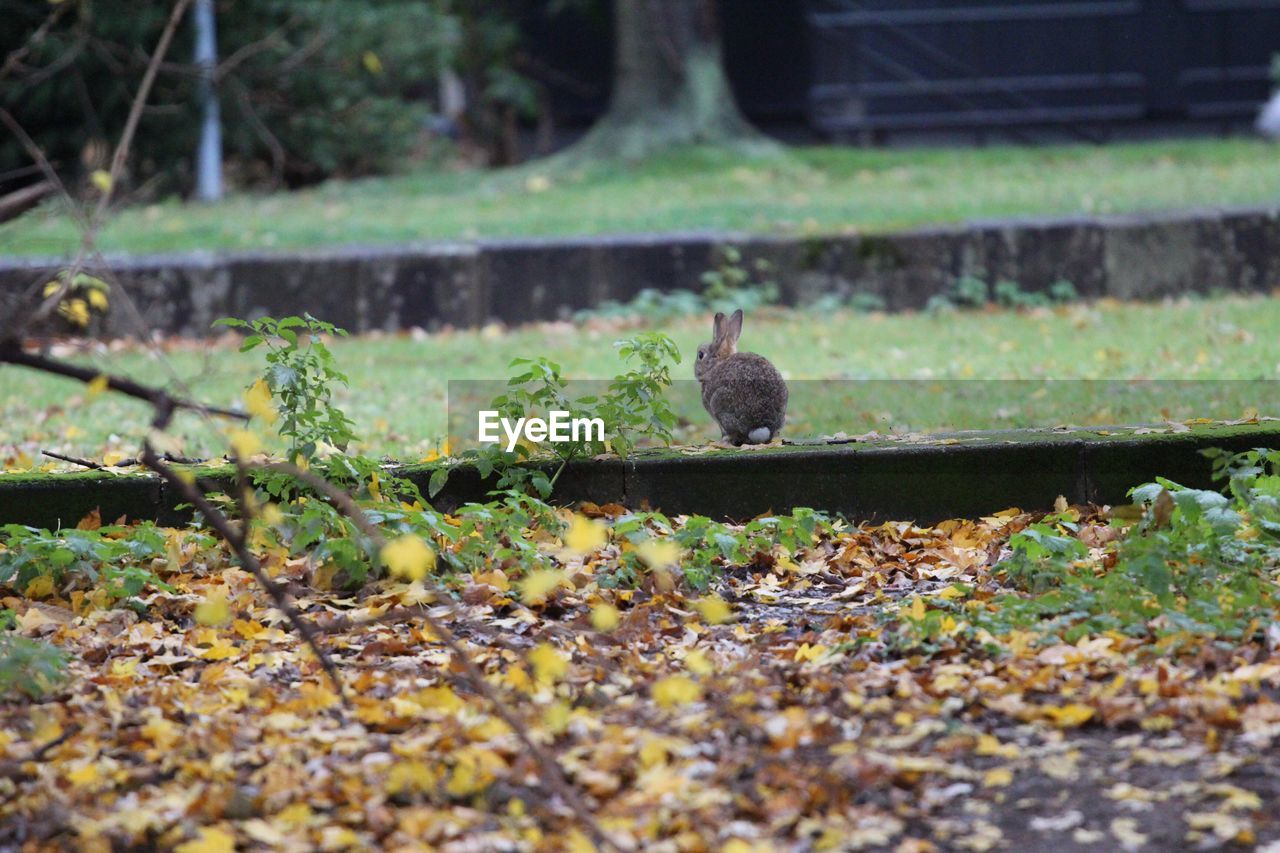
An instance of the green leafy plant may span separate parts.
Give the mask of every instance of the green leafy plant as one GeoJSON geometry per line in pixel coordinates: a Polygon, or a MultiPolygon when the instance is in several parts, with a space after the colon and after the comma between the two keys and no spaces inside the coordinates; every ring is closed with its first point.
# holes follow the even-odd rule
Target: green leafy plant
{"type": "Polygon", "coordinates": [[[1000,564],[1014,582],[1030,591],[1039,592],[1055,585],[1065,566],[1088,556],[1088,549],[1074,534],[1078,532],[1078,526],[1067,519],[1054,516],[1033,524],[1012,535],[1009,540],[1010,556],[1000,564]]]}
{"type": "MultiPolygon", "coordinates": [[[[662,513],[654,511],[629,513],[618,518],[612,526],[613,536],[637,546],[656,537],[668,538],[681,548],[682,554],[678,564],[686,583],[696,590],[705,590],[714,578],[727,568],[772,564],[778,551],[790,554],[812,547],[835,531],[835,522],[824,513],[807,508],[796,508],[791,514],[761,517],[739,526],[718,522],[704,516],[691,516],[678,525],[662,513]]],[[[648,571],[637,549],[623,552],[613,576],[601,582],[607,586],[623,586],[635,584],[648,571]]]]}
{"type": "Polygon", "coordinates": [[[55,692],[68,680],[66,669],[69,659],[65,652],[50,644],[14,635],[8,630],[0,630],[0,696],[8,699],[20,694],[32,700],[40,700],[55,692]]]}
{"type": "Polygon", "coordinates": [[[280,419],[277,432],[289,442],[288,458],[292,461],[315,459],[322,443],[341,450],[356,438],[354,424],[333,401],[335,385],[349,385],[348,377],[338,368],[336,360],[324,342],[323,336],[347,336],[345,330],[306,314],[280,319],[265,317],[249,321],[233,318],[218,319],[215,325],[248,331],[240,349],[243,353],[262,347],[266,349],[266,366],[263,378],[273,398],[277,401],[280,419]]]}
{"type": "Polygon", "coordinates": [[[574,315],[575,322],[583,322],[598,319],[625,320],[639,318],[651,323],[658,323],[704,313],[709,309],[702,295],[688,290],[662,291],[651,288],[642,289],[632,300],[625,302],[608,300],[595,307],[577,311],[574,315]]]}
{"type": "Polygon", "coordinates": [[[991,300],[991,293],[987,282],[975,276],[968,275],[957,278],[949,293],[948,297],[953,304],[962,308],[980,308],[986,306],[991,300]]]}
{"type": "Polygon", "coordinates": [[[767,258],[758,258],[748,264],[744,260],[741,250],[731,244],[716,248],[716,265],[702,274],[700,278],[703,285],[702,297],[708,310],[728,312],[737,308],[749,311],[763,306],[777,303],[780,297],[780,288],[772,276],[772,264],[767,258]]]}
{"type": "Polygon", "coordinates": [[[1076,288],[1070,281],[1063,279],[1059,279],[1051,284],[1047,292],[1050,300],[1053,304],[1064,305],[1078,301],[1080,297],[1076,288]]]}
{"type": "MultiPolygon", "coordinates": [[[[510,451],[496,445],[464,452],[461,456],[475,465],[483,479],[497,472],[496,491],[533,489],[545,499],[549,497],[559,476],[571,460],[613,451],[624,458],[643,439],[670,445],[677,420],[664,393],[671,383],[671,368],[682,359],[678,348],[667,335],[649,331],[614,344],[628,368],[613,378],[602,394],[571,398],[560,365],[545,358],[516,358],[509,365],[519,371],[507,380],[507,391],[489,404],[502,417],[513,419],[557,410],[571,412],[575,418],[599,419],[606,429],[602,437],[584,430],[565,442],[550,443],[551,452],[560,465],[550,475],[541,467],[521,464],[530,459],[530,449],[520,444],[510,451]]],[[[428,486],[428,497],[436,496],[449,477],[449,466],[441,466],[433,473],[428,486]]]]}
{"type": "Polygon", "coordinates": [[[167,555],[167,544],[164,534],[150,522],[127,527],[104,526],[96,530],[61,530],[56,532],[13,524],[0,527],[0,536],[7,546],[0,554],[0,584],[9,585],[17,594],[27,595],[42,589],[46,594],[64,588],[104,589],[112,602],[121,602],[135,609],[143,607],[137,597],[148,587],[169,591],[173,589],[159,579],[147,566],[150,561],[167,555]]]}
{"type": "Polygon", "coordinates": [[[606,301],[595,307],[576,312],[574,318],[580,322],[596,319],[622,319],[641,318],[650,322],[660,322],[676,318],[720,311],[727,313],[739,308],[749,312],[761,307],[776,304],[780,298],[780,288],[773,276],[773,265],[767,258],[758,258],[747,264],[740,249],[733,246],[721,246],[716,249],[715,265],[701,274],[702,291],[697,293],[687,290],[663,291],[646,288],[628,302],[606,301]]]}
{"type": "Polygon", "coordinates": [[[819,313],[824,313],[841,309],[847,309],[860,313],[871,313],[882,312],[887,309],[887,304],[884,298],[878,294],[865,291],[854,291],[849,293],[828,293],[820,296],[805,306],[807,310],[819,313]]]}
{"type": "Polygon", "coordinates": [[[1021,592],[985,597],[958,585],[950,595],[935,597],[921,613],[901,609],[887,610],[881,617],[900,628],[887,636],[902,650],[935,651],[942,647],[944,635],[991,639],[1015,631],[1029,631],[1046,643],[1075,642],[1083,636],[1114,632],[1141,639],[1152,648],[1167,649],[1179,643],[1215,640],[1236,643],[1251,639],[1280,615],[1280,450],[1258,449],[1242,453],[1208,450],[1217,478],[1227,480],[1224,492],[1188,488],[1163,478],[1131,489],[1130,496],[1143,508],[1136,523],[1114,520],[1115,535],[1101,537],[1106,544],[1090,547],[1078,537],[1082,530],[1069,513],[1051,515],[1014,533],[1008,541],[1009,554],[993,568],[1021,592]]]}
{"type": "Polygon", "coordinates": [[[990,286],[982,278],[972,275],[965,275],[957,279],[946,293],[935,295],[928,300],[926,310],[934,313],[957,309],[980,309],[992,304],[1004,308],[1017,310],[1022,309],[1042,308],[1070,303],[1078,300],[1079,296],[1074,286],[1067,280],[1057,280],[1044,292],[1026,291],[1015,281],[1001,280],[990,286]]]}
{"type": "MultiPolygon", "coordinates": [[[[937,613],[951,613],[973,628],[999,634],[1015,629],[1030,630],[1049,641],[1073,642],[1083,635],[1115,630],[1136,637],[1207,637],[1237,642],[1280,614],[1280,451],[1256,450],[1240,454],[1211,451],[1217,476],[1227,479],[1226,493],[1184,487],[1164,478],[1133,488],[1130,496],[1144,508],[1141,518],[1100,549],[1092,550],[1076,537],[1080,529],[1065,515],[1051,516],[1012,535],[1009,541],[1010,555],[994,568],[1027,594],[1000,594],[987,605],[961,599],[937,602],[937,613]]],[[[927,637],[930,624],[910,624],[908,634],[927,637]]]]}

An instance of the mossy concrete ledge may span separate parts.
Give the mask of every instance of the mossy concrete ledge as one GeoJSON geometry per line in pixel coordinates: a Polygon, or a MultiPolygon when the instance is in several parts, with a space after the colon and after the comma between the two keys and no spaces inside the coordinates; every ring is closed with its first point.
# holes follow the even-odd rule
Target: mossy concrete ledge
{"type": "MultiPolygon", "coordinates": [[[[106,257],[106,263],[128,292],[148,329],[187,336],[209,335],[217,318],[311,313],[355,332],[441,326],[472,327],[494,320],[512,324],[562,318],[610,300],[627,302],[643,289],[700,290],[702,273],[718,264],[718,247],[737,245],[749,262],[768,260],[787,304],[805,304],[825,294],[878,296],[890,310],[918,309],[966,275],[1017,282],[1027,292],[1044,292],[1060,279],[1070,281],[1084,298],[1154,299],[1190,293],[1271,291],[1280,273],[1280,207],[1263,207],[1118,216],[994,220],[889,233],[789,235],[707,232],[500,240],[278,252],[196,252],[167,255],[106,257]]],[[[0,258],[0,293],[25,293],[66,265],[66,258],[0,258]]],[[[105,317],[103,332],[124,335],[137,333],[132,312],[113,311],[105,317]]]]}
{"type": "MultiPolygon", "coordinates": [[[[1013,506],[1046,511],[1060,494],[1073,503],[1115,504],[1125,502],[1128,488],[1161,476],[1192,487],[1212,487],[1211,461],[1201,452],[1213,447],[1237,452],[1257,447],[1280,447],[1280,424],[1264,422],[1255,424],[1135,427],[1099,429],[981,431],[905,439],[819,442],[755,450],[686,448],[636,453],[627,459],[583,460],[567,465],[558,482],[554,499],[563,503],[586,501],[659,509],[669,514],[701,514],[719,518],[744,519],[770,511],[785,512],[801,506],[840,513],[854,520],[912,520],[925,523],[953,517],[975,517],[1013,506]]],[[[96,508],[105,522],[123,518],[173,524],[189,519],[181,497],[151,475],[91,473],[0,476],[0,524],[16,523],[42,527],[72,526],[96,508]]],[[[484,497],[493,484],[470,466],[457,466],[432,503],[444,512],[484,497]]],[[[208,491],[226,490],[232,481],[226,469],[197,469],[200,485],[208,491]]],[[[435,465],[417,465],[398,470],[425,491],[435,465]]]]}

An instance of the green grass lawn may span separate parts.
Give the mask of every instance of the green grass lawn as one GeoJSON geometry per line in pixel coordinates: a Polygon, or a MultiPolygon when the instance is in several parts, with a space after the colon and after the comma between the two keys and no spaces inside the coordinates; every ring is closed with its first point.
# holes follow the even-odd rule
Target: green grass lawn
{"type": "MultiPolygon", "coordinates": [[[[98,243],[104,249],[140,252],[228,248],[275,248],[508,236],[716,229],[787,233],[849,229],[880,230],[989,217],[1118,212],[1280,202],[1280,168],[1275,147],[1259,140],[1205,140],[1083,146],[883,150],[822,147],[789,149],[784,155],[753,159],[717,150],[688,149],[630,168],[609,164],[568,171],[533,164],[503,172],[417,173],[351,182],[331,182],[311,190],[263,195],[240,194],[216,205],[167,203],[131,207],[114,216],[98,243]]],[[[0,254],[51,255],[71,252],[79,238],[57,203],[52,203],[0,228],[0,254]]]]}
{"type": "MultiPolygon", "coordinates": [[[[775,310],[748,318],[742,347],[771,356],[789,380],[793,394],[786,433],[789,438],[849,433],[1147,422],[1198,417],[1237,418],[1254,408],[1265,415],[1280,415],[1272,383],[1242,381],[1280,379],[1280,300],[1234,297],[1160,305],[1103,303],[1019,314],[1006,311],[942,314],[873,315],[775,310]],[[1189,380],[1185,382],[1104,382],[1135,379],[1189,380]]],[[[334,352],[353,380],[338,401],[355,419],[369,451],[405,459],[420,459],[445,435],[446,384],[450,379],[503,380],[512,357],[544,355],[560,361],[568,378],[608,378],[620,367],[610,344],[634,331],[598,322],[581,326],[550,324],[507,331],[493,328],[420,337],[368,337],[334,342],[334,352]]],[[[0,367],[0,463],[47,449],[90,457],[112,449],[133,453],[145,428],[147,407],[109,395],[87,401],[82,386],[15,367],[0,367]]],[[[137,350],[92,353],[81,360],[155,382],[175,371],[198,399],[220,404],[235,403],[260,366],[260,354],[238,354],[234,345],[182,342],[168,349],[165,364],[137,350]]],[[[679,440],[697,444],[717,437],[690,381],[672,395],[684,421],[679,440]]],[[[207,455],[225,446],[204,422],[185,415],[178,424],[190,454],[207,455]]],[[[664,327],[688,357],[707,335],[706,318],[682,320],[664,327]]],[[[693,371],[687,357],[676,373],[689,381],[693,371]]]]}

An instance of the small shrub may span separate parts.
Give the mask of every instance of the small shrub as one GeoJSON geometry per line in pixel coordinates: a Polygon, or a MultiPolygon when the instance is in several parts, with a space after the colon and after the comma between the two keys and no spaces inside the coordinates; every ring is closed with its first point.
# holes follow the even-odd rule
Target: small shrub
{"type": "Polygon", "coordinates": [[[348,377],[338,369],[336,360],[322,339],[322,335],[347,336],[347,331],[307,315],[280,319],[265,317],[251,321],[229,318],[218,320],[215,325],[249,331],[239,350],[243,353],[265,346],[267,353],[263,379],[278,405],[280,420],[277,432],[289,442],[288,459],[312,461],[323,443],[343,450],[355,438],[354,424],[333,401],[334,386],[349,384],[348,377]]]}
{"type": "MultiPolygon", "coordinates": [[[[550,478],[542,469],[520,466],[530,453],[523,445],[510,452],[497,446],[466,451],[462,457],[473,462],[483,478],[498,472],[497,490],[534,488],[544,499],[549,496],[560,473],[570,460],[612,451],[624,458],[642,438],[670,444],[677,421],[664,395],[671,382],[671,368],[682,360],[679,350],[669,336],[651,331],[614,344],[629,368],[614,377],[602,395],[570,399],[560,365],[543,358],[513,360],[510,366],[520,371],[508,380],[508,391],[493,400],[491,406],[501,417],[516,418],[553,410],[570,411],[576,417],[601,419],[607,428],[604,440],[583,437],[550,445],[561,464],[550,478]]],[[[434,473],[428,486],[429,497],[436,495],[448,479],[449,467],[441,467],[434,473]]]]}
{"type": "Polygon", "coordinates": [[[1237,643],[1255,640],[1280,612],[1280,451],[1261,449],[1239,454],[1211,451],[1216,476],[1227,480],[1226,493],[1187,488],[1162,478],[1131,490],[1131,495],[1143,508],[1138,522],[1112,521],[1123,532],[1092,550],[1081,539],[1073,511],[1049,516],[1013,534],[1008,541],[1009,555],[993,569],[1019,591],[988,598],[960,585],[929,603],[887,611],[881,618],[900,627],[888,637],[900,649],[938,650],[944,635],[992,639],[1016,630],[1034,633],[1043,643],[1074,643],[1084,636],[1113,632],[1138,638],[1150,648],[1166,651],[1182,643],[1209,640],[1237,643]]]}
{"type": "Polygon", "coordinates": [[[642,289],[630,302],[606,301],[593,308],[578,310],[574,315],[575,322],[583,322],[594,319],[612,319],[616,320],[640,317],[651,323],[661,323],[706,312],[707,307],[700,294],[685,290],[665,292],[650,288],[642,289]]]}
{"type": "Polygon", "coordinates": [[[846,294],[834,293],[823,294],[806,306],[807,310],[817,313],[824,313],[841,309],[847,309],[859,313],[875,313],[887,310],[887,303],[879,294],[862,291],[854,291],[846,294]]]}
{"type": "Polygon", "coordinates": [[[1042,293],[1024,291],[1016,282],[1005,280],[996,283],[993,289],[994,302],[1001,307],[1012,309],[1022,309],[1047,307],[1050,303],[1049,297],[1042,293]]]}
{"type": "Polygon", "coordinates": [[[1073,284],[1069,281],[1064,279],[1060,279],[1051,284],[1048,291],[1049,298],[1053,303],[1061,305],[1079,301],[1079,293],[1073,284]]]}
{"type": "Polygon", "coordinates": [[[716,266],[702,274],[700,278],[704,288],[702,295],[708,309],[727,313],[737,308],[747,311],[775,303],[780,299],[780,287],[772,278],[772,263],[760,257],[749,265],[744,263],[742,253],[737,247],[729,245],[718,247],[716,266]]]}
{"type": "Polygon", "coordinates": [[[45,597],[66,589],[102,589],[110,603],[123,603],[137,610],[143,606],[136,598],[148,587],[173,591],[145,565],[167,554],[167,542],[164,534],[150,522],[129,527],[105,526],[95,530],[68,529],[55,532],[14,524],[0,527],[0,536],[7,546],[0,554],[0,584],[10,586],[16,594],[31,597],[45,597]]]}
{"type": "Polygon", "coordinates": [[[777,303],[780,298],[780,287],[772,277],[772,263],[761,257],[749,264],[745,263],[741,251],[732,245],[717,248],[716,265],[699,276],[703,289],[699,294],[684,290],[666,292],[650,289],[643,290],[628,302],[607,301],[596,307],[576,312],[573,317],[579,322],[600,318],[621,319],[640,317],[652,322],[661,322],[676,318],[711,312],[730,312],[738,308],[748,312],[777,303]]]}
{"type": "Polygon", "coordinates": [[[957,279],[948,295],[949,301],[960,308],[979,308],[984,307],[989,303],[991,298],[988,284],[980,278],[966,275],[957,279]]]}
{"type": "Polygon", "coordinates": [[[36,701],[43,699],[61,687],[68,680],[66,669],[69,659],[65,652],[49,644],[14,635],[9,630],[0,630],[0,697],[8,699],[21,695],[36,701]]]}
{"type": "Polygon", "coordinates": [[[956,304],[947,296],[943,294],[935,294],[927,300],[924,310],[927,314],[935,315],[942,314],[957,310],[956,304]]]}
{"type": "Polygon", "coordinates": [[[1066,280],[1055,281],[1045,293],[1024,291],[1016,281],[1000,280],[989,288],[985,281],[975,276],[961,276],[946,293],[932,296],[926,304],[926,312],[935,313],[958,309],[979,309],[994,304],[1003,308],[1016,310],[1039,308],[1070,303],[1078,300],[1079,296],[1074,286],[1066,280]]]}

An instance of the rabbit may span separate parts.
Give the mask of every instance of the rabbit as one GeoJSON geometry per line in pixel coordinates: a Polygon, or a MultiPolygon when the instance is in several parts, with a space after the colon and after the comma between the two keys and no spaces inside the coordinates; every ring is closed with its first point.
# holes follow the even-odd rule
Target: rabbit
{"type": "Polygon", "coordinates": [[[789,391],[781,375],[770,361],[756,353],[738,352],[736,348],[743,324],[743,311],[739,308],[726,320],[724,313],[715,314],[712,341],[698,347],[694,373],[701,385],[703,405],[722,430],[724,440],[735,446],[745,444],[766,444],[778,436],[784,423],[789,391]]]}

